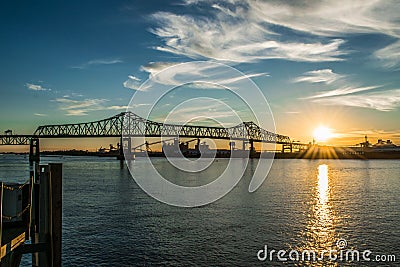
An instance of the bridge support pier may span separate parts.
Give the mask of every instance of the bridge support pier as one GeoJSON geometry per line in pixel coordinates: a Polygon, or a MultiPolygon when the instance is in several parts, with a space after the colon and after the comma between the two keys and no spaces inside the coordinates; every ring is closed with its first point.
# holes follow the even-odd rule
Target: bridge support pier
{"type": "Polygon", "coordinates": [[[246,149],[246,143],[250,144],[249,145],[249,158],[254,158],[256,153],[254,145],[254,140],[252,139],[247,140],[249,141],[243,141],[242,146],[242,150],[245,151],[246,149]]]}
{"type": "Polygon", "coordinates": [[[116,158],[120,160],[120,168],[123,169],[124,165],[125,155],[124,157],[123,144],[123,138],[121,135],[119,145],[119,154],[116,158]]]}
{"type": "Polygon", "coordinates": [[[250,158],[254,158],[255,157],[255,153],[254,142],[251,138],[249,141],[250,146],[249,148],[250,152],[249,150],[249,156],[250,158]]]}
{"type": "Polygon", "coordinates": [[[201,153],[200,150],[200,138],[197,138],[197,149],[196,153],[198,153],[198,155],[202,156],[199,154],[201,153]]]}
{"type": "Polygon", "coordinates": [[[123,138],[121,135],[119,145],[119,155],[121,159],[124,155],[123,150],[123,138]]]}
{"type": "MultiPolygon", "coordinates": [[[[124,147],[127,152],[127,156],[132,154],[132,138],[130,137],[126,137],[122,138],[121,136],[121,143],[120,156],[124,157],[124,147]]],[[[127,160],[130,160],[132,158],[127,158],[127,160]]]]}
{"type": "Polygon", "coordinates": [[[250,145],[250,151],[254,151],[255,150],[254,147],[254,142],[251,138],[249,141],[250,145]]]}
{"type": "Polygon", "coordinates": [[[38,178],[40,159],[40,155],[39,138],[32,138],[30,141],[30,152],[29,156],[30,174],[31,178],[33,178],[34,182],[38,182],[38,178]]]}
{"type": "Polygon", "coordinates": [[[293,148],[292,144],[282,144],[282,153],[285,153],[288,149],[291,154],[293,152],[293,148]]]}

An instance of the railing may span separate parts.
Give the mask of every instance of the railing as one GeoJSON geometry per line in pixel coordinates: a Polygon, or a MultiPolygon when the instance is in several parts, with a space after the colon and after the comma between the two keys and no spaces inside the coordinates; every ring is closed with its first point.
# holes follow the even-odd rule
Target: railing
{"type": "Polygon", "coordinates": [[[11,253],[24,243],[29,233],[30,214],[31,210],[30,185],[30,180],[29,180],[23,184],[7,184],[0,181],[0,230],[0,262],[3,262],[7,266],[16,266],[11,264],[15,261],[19,261],[16,258],[10,257],[11,253]]]}

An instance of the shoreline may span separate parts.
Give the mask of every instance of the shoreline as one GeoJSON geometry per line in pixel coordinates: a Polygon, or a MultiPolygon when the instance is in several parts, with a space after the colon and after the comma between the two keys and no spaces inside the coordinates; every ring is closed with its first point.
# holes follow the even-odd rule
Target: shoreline
{"type": "MultiPolygon", "coordinates": [[[[279,152],[275,153],[270,152],[262,153],[261,159],[262,158],[287,159],[337,159],[341,160],[352,159],[364,160],[373,159],[400,159],[400,152],[367,152],[350,154],[342,153],[329,153],[323,152],[303,151],[301,152],[287,152],[283,153],[279,152]]],[[[85,156],[100,157],[115,158],[121,160],[125,158],[116,153],[103,153],[73,150],[71,151],[47,151],[41,152],[41,155],[46,156],[85,156]]],[[[160,152],[150,152],[146,156],[147,152],[140,152],[135,154],[135,157],[141,158],[147,156],[157,158],[158,157],[165,157],[164,153],[160,152]]],[[[247,158],[251,153],[237,153],[231,157],[234,158],[247,158]]],[[[3,152],[5,153],[0,153],[0,155],[29,155],[29,153],[25,153],[3,152]]],[[[216,154],[214,158],[230,158],[231,154],[216,154]]],[[[250,158],[260,158],[261,152],[253,152],[250,158]]],[[[199,158],[199,155],[191,154],[185,154],[185,158],[199,158]]],[[[203,156],[207,158],[207,155],[203,156]]]]}

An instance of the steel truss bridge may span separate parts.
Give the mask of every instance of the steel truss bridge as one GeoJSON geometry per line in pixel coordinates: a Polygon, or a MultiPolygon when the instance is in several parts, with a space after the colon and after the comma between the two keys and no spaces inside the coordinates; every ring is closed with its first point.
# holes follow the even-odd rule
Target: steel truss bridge
{"type": "Polygon", "coordinates": [[[145,119],[131,112],[124,112],[106,119],[83,123],[39,126],[32,135],[14,135],[10,134],[0,135],[0,145],[30,145],[33,140],[44,138],[76,138],[99,137],[120,137],[122,142],[122,137],[168,137],[191,138],[204,138],[247,141],[253,146],[253,142],[259,142],[281,144],[285,147],[305,144],[292,143],[288,136],[277,134],[261,128],[253,122],[244,122],[236,126],[227,128],[221,127],[200,126],[188,125],[165,124],[145,119]]]}
{"type": "Polygon", "coordinates": [[[29,145],[30,143],[30,141],[33,136],[31,135],[0,135],[0,145],[29,145]]]}

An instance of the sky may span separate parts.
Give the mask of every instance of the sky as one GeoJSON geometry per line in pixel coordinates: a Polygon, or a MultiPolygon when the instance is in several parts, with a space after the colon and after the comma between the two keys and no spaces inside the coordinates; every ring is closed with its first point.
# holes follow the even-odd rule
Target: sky
{"type": "MultiPolygon", "coordinates": [[[[212,1],[184,0],[162,1],[7,1],[2,3],[0,11],[0,115],[0,131],[11,129],[20,134],[30,134],[40,125],[91,121],[106,118],[125,111],[134,93],[154,94],[141,85],[148,79],[157,79],[157,83],[168,84],[190,65],[180,64],[198,61],[226,65],[243,73],[261,90],[271,108],[277,132],[303,142],[311,142],[314,129],[321,125],[330,128],[333,134],[326,144],[351,145],[361,142],[366,134],[374,144],[377,138],[390,139],[400,145],[400,15],[400,2],[387,0],[339,1],[254,1],[246,0],[212,1]]],[[[223,87],[191,86],[180,87],[160,104],[175,106],[193,97],[214,97],[237,108],[235,101],[223,87]]],[[[191,108],[192,112],[218,113],[215,103],[194,102],[183,107],[179,114],[185,114],[185,108],[191,108]]],[[[101,141],[75,140],[73,145],[87,149],[99,145],[101,141]]],[[[67,146],[62,142],[48,141],[45,145],[50,148],[67,146]]],[[[165,119],[160,110],[152,118],[160,120],[165,119]]],[[[198,75],[207,75],[207,69],[195,69],[198,75]]],[[[103,146],[108,146],[108,141],[101,140],[103,146]]]]}

